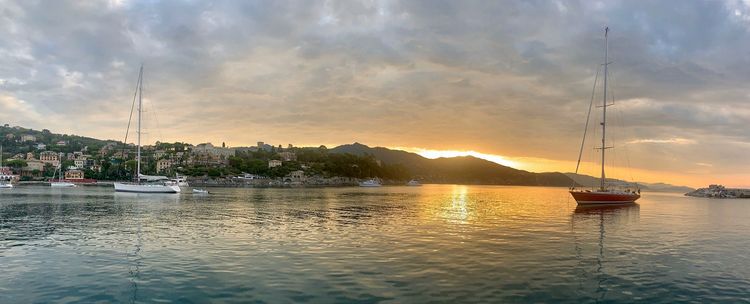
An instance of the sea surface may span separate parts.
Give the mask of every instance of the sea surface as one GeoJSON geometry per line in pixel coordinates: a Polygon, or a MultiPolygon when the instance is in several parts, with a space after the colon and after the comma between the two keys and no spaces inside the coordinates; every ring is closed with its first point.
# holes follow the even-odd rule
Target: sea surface
{"type": "Polygon", "coordinates": [[[564,188],[439,185],[418,187],[279,189],[211,189],[210,195],[146,195],[114,193],[111,188],[89,187],[66,189],[32,186],[0,191],[0,303],[94,302],[145,303],[170,302],[193,303],[353,303],[460,303],[547,302],[737,303],[750,301],[750,200],[727,200],[684,197],[680,194],[646,193],[636,205],[579,209],[564,188]]]}

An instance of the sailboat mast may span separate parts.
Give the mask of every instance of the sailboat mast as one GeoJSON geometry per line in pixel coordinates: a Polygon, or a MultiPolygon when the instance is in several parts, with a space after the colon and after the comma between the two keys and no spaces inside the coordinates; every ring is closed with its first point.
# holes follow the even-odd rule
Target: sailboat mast
{"type": "Polygon", "coordinates": [[[137,145],[137,161],[136,182],[140,184],[140,180],[141,154],[141,128],[142,106],[142,93],[143,71],[143,66],[142,64],[139,72],[138,101],[138,129],[137,134],[138,132],[137,145]]]}
{"type": "Polygon", "coordinates": [[[602,128],[601,165],[601,172],[600,189],[603,190],[605,189],[605,152],[607,148],[605,138],[606,140],[606,120],[607,98],[607,81],[608,71],[607,73],[608,65],[608,27],[605,27],[605,45],[604,68],[603,100],[602,109],[603,109],[602,128]]]}

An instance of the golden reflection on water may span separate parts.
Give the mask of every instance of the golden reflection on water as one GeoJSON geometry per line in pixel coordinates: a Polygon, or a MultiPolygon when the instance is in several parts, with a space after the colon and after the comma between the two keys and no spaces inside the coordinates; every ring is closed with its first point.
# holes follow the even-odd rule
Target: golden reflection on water
{"type": "Polygon", "coordinates": [[[442,217],[447,219],[450,221],[457,223],[465,224],[470,216],[471,215],[468,207],[467,206],[467,199],[468,187],[463,185],[454,185],[452,188],[451,195],[448,208],[442,208],[444,211],[442,217]]]}
{"type": "Polygon", "coordinates": [[[487,226],[492,226],[500,224],[509,227],[524,227],[528,229],[544,230],[550,228],[548,219],[566,217],[569,211],[575,209],[575,203],[565,203],[569,195],[565,189],[560,188],[498,186],[434,185],[427,185],[413,193],[415,202],[419,206],[420,220],[424,222],[439,221],[455,224],[465,224],[487,226]],[[543,223],[537,226],[529,226],[528,222],[543,223]]]}

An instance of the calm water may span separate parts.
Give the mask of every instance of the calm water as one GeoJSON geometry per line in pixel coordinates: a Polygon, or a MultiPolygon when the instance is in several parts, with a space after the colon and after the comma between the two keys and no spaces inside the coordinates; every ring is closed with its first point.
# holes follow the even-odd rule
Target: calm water
{"type": "Polygon", "coordinates": [[[748,302],[750,291],[750,200],[713,200],[684,197],[678,194],[646,194],[638,205],[601,209],[577,209],[564,188],[547,188],[431,185],[418,188],[401,187],[316,189],[213,189],[210,196],[116,194],[106,188],[51,189],[44,187],[21,187],[0,193],[0,303],[47,302],[311,302],[323,303],[340,302],[633,302],[748,302]]]}

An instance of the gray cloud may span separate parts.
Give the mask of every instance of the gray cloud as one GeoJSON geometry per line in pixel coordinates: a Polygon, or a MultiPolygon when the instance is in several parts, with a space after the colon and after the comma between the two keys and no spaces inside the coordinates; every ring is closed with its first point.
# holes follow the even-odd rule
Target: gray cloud
{"type": "Polygon", "coordinates": [[[749,35],[750,9],[739,1],[698,1],[682,3],[643,1],[496,1],[372,1],[215,1],[178,2],[127,1],[73,2],[0,1],[0,101],[9,110],[1,117],[9,123],[108,138],[121,138],[140,62],[146,64],[146,94],[159,118],[163,140],[210,141],[249,145],[260,138],[270,142],[309,144],[336,144],[356,141],[389,146],[412,146],[436,149],[469,149],[505,155],[567,160],[575,157],[594,74],[602,59],[602,26],[610,25],[613,89],[625,122],[620,139],[630,142],[633,166],[675,172],[692,172],[696,163],[711,164],[710,171],[718,174],[750,169],[747,157],[736,149],[750,144],[750,106],[745,85],[750,79],[749,35]],[[694,144],[674,144],[673,138],[690,139],[694,144]]]}

